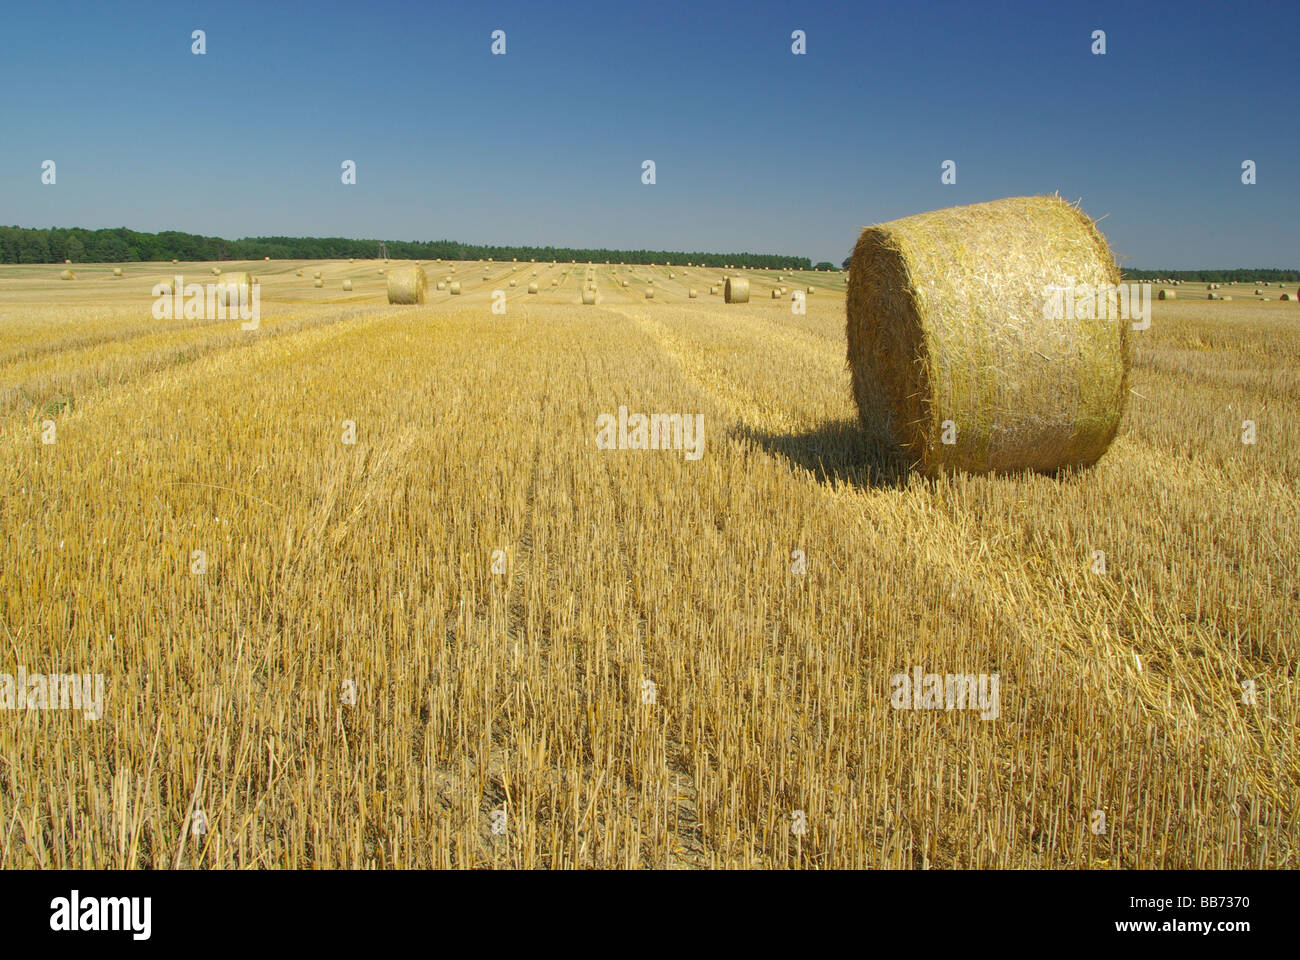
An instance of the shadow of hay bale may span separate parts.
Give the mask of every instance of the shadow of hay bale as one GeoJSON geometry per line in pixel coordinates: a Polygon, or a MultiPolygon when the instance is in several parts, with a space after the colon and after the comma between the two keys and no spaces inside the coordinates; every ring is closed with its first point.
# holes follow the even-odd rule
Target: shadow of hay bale
{"type": "Polygon", "coordinates": [[[903,459],[868,440],[856,418],[826,423],[812,431],[795,434],[772,434],[740,427],[738,435],[750,440],[771,454],[782,457],[795,466],[808,471],[821,483],[841,483],[863,488],[877,489],[905,487],[913,473],[903,459]]]}

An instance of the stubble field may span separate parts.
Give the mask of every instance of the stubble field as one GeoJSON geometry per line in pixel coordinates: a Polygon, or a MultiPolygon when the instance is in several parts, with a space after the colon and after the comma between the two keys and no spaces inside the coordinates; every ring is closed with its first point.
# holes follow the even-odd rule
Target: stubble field
{"type": "Polygon", "coordinates": [[[842,273],[751,271],[752,301],[728,306],[708,289],[730,270],[597,264],[597,304],[580,304],[586,264],[455,264],[461,297],[434,288],[454,265],[430,262],[427,305],[388,306],[379,261],[220,264],[261,277],[261,324],[152,317],[152,284],[175,273],[206,283],[212,264],[76,265],[77,280],[59,281],[59,265],[0,268],[0,673],[102,673],[106,698],[98,721],[69,710],[0,710],[0,867],[845,867],[1294,868],[1300,864],[1299,542],[1300,304],[1252,299],[1155,302],[1150,329],[1136,334],[1129,406],[1113,447],[1093,469],[1070,475],[918,478],[889,469],[862,444],[846,371],[842,273]],[[997,675],[999,713],[894,708],[892,678],[918,666],[928,673],[997,675]],[[629,412],[703,414],[703,452],[598,449],[597,417],[629,412]],[[811,287],[806,315],[792,313],[789,291],[811,287]],[[507,293],[505,315],[490,311],[496,289],[507,293]]]}

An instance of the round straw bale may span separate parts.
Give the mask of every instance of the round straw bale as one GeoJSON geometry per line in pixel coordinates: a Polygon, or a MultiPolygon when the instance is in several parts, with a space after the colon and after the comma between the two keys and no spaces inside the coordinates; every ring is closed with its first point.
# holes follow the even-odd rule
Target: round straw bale
{"type": "Polygon", "coordinates": [[[427,276],[423,268],[416,266],[394,268],[388,275],[387,288],[388,303],[393,304],[422,304],[426,301],[427,287],[427,276]]]}
{"type": "Polygon", "coordinates": [[[443,280],[439,280],[436,284],[436,290],[444,290],[446,286],[446,282],[443,280]]]}
{"type": "Polygon", "coordinates": [[[461,286],[459,281],[453,281],[448,288],[451,295],[461,295],[461,286]]]}
{"type": "Polygon", "coordinates": [[[1217,295],[1212,292],[1206,295],[1206,300],[1215,300],[1219,299],[1218,295],[1217,295]]]}
{"type": "Polygon", "coordinates": [[[322,274],[320,270],[314,272],[314,278],[317,279],[322,279],[322,274]]]}
{"type": "Polygon", "coordinates": [[[814,293],[814,289],[811,285],[806,288],[806,293],[810,295],[814,293]]]}
{"type": "Polygon", "coordinates": [[[1161,289],[1158,295],[1158,299],[1163,300],[1176,299],[1177,295],[1176,291],[1171,289],[1161,289]]]}
{"type": "Polygon", "coordinates": [[[724,299],[726,303],[744,303],[749,301],[749,283],[747,279],[728,277],[725,282],[724,291],[724,299]]]}
{"type": "Polygon", "coordinates": [[[1119,284],[1120,274],[1104,237],[1083,212],[1056,196],[1012,198],[931,212],[863,229],[854,249],[847,301],[847,357],[861,422],[869,439],[902,456],[922,473],[933,475],[949,468],[977,472],[1028,470],[1048,471],[1094,463],[1106,451],[1119,425],[1128,390],[1129,322],[1112,319],[1057,319],[1048,298],[1051,286],[1119,284]]]}
{"type": "Polygon", "coordinates": [[[345,291],[352,291],[353,287],[352,279],[345,279],[342,284],[342,289],[345,291]]]}
{"type": "Polygon", "coordinates": [[[771,299],[778,299],[782,293],[778,288],[774,288],[771,292],[771,299]]]}
{"type": "Polygon", "coordinates": [[[66,269],[60,272],[60,279],[67,281],[76,279],[75,272],[69,269],[66,269]]]}
{"type": "Polygon", "coordinates": [[[314,287],[319,288],[323,288],[323,279],[317,278],[313,282],[314,287]]]}
{"type": "Polygon", "coordinates": [[[114,267],[112,271],[114,277],[122,277],[123,273],[122,268],[118,267],[114,267]]]}
{"type": "Polygon", "coordinates": [[[628,287],[629,286],[629,282],[627,280],[623,280],[621,284],[624,288],[628,287]]]}
{"type": "Polygon", "coordinates": [[[718,286],[714,285],[709,288],[710,295],[717,295],[719,290],[718,286]]]}
{"type": "Polygon", "coordinates": [[[301,277],[305,274],[304,273],[301,269],[296,272],[296,276],[301,277]]]}
{"type": "Polygon", "coordinates": [[[246,271],[234,271],[230,272],[218,272],[218,299],[225,305],[237,305],[242,299],[245,303],[249,303],[253,281],[250,273],[246,271]]]}
{"type": "Polygon", "coordinates": [[[538,294],[538,284],[534,282],[529,284],[528,289],[529,294],[538,294]]]}
{"type": "MultiPolygon", "coordinates": [[[[180,261],[176,258],[172,258],[171,262],[174,264],[178,263],[180,261]]],[[[69,262],[71,261],[67,261],[65,262],[69,262]]]]}
{"type": "Polygon", "coordinates": [[[219,267],[215,267],[210,268],[213,275],[219,276],[222,272],[219,267]]]}
{"type": "MultiPolygon", "coordinates": [[[[65,265],[70,265],[72,261],[69,259],[65,259],[65,265]]],[[[174,259],[173,262],[177,262],[174,259]]]]}
{"type": "Polygon", "coordinates": [[[596,292],[591,289],[584,289],[582,293],[582,303],[586,305],[591,305],[595,303],[596,299],[596,292]]]}
{"type": "Polygon", "coordinates": [[[688,291],[688,297],[693,299],[698,297],[696,288],[690,288],[688,291]]]}
{"type": "Polygon", "coordinates": [[[1233,298],[1229,295],[1225,295],[1220,298],[1221,300],[1226,301],[1231,301],[1233,298]]]}
{"type": "Polygon", "coordinates": [[[645,291],[645,299],[652,299],[654,296],[654,291],[653,287],[648,287],[645,291]]]}

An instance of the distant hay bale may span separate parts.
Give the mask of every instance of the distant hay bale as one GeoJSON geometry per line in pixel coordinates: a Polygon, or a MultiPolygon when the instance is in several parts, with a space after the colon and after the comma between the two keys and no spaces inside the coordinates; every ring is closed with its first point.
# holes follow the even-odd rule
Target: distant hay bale
{"type": "Polygon", "coordinates": [[[582,293],[582,303],[585,305],[593,305],[596,301],[596,292],[591,289],[584,289],[582,293]]]}
{"type": "Polygon", "coordinates": [[[691,299],[697,298],[697,290],[694,288],[690,288],[688,291],[688,298],[693,298],[691,299]]]}
{"type": "Polygon", "coordinates": [[[122,277],[123,273],[122,268],[118,267],[113,267],[112,273],[114,277],[122,277]]]}
{"type": "Polygon", "coordinates": [[[748,280],[743,278],[733,278],[729,277],[725,280],[724,289],[724,299],[726,303],[745,303],[749,301],[750,292],[748,280]]]}
{"type": "Polygon", "coordinates": [[[530,294],[538,294],[538,284],[534,282],[529,284],[527,292],[530,294]]]}
{"type": "Polygon", "coordinates": [[[1260,295],[1264,292],[1261,289],[1257,288],[1253,291],[1255,295],[1260,295]]]}
{"type": "Polygon", "coordinates": [[[653,299],[654,295],[654,291],[653,287],[647,287],[644,294],[646,299],[653,299]]]}
{"type": "Polygon", "coordinates": [[[709,288],[710,295],[717,295],[719,290],[719,286],[714,285],[709,288]]]}
{"type": "Polygon", "coordinates": [[[165,279],[154,285],[161,290],[162,294],[167,295],[173,295],[173,285],[172,281],[168,279],[165,279]]]}
{"type": "Polygon", "coordinates": [[[219,276],[222,272],[220,268],[215,266],[210,268],[213,275],[219,276]]]}
{"type": "Polygon", "coordinates": [[[781,296],[781,292],[778,288],[774,288],[771,292],[771,299],[777,299],[781,296]]]}
{"type": "Polygon", "coordinates": [[[342,284],[342,289],[345,291],[352,291],[353,287],[352,279],[345,279],[342,284]]]}
{"type": "Polygon", "coordinates": [[[1288,293],[1282,293],[1279,298],[1279,300],[1284,301],[1289,301],[1297,299],[1288,293]]]}
{"type": "Polygon", "coordinates": [[[398,267],[388,274],[387,287],[387,296],[389,304],[422,304],[426,302],[427,288],[427,276],[423,268],[417,266],[398,267]]]}
{"type": "Polygon", "coordinates": [[[922,473],[932,475],[951,468],[979,473],[1025,470],[1049,471],[1092,464],[1103,455],[1118,429],[1128,391],[1129,323],[1113,319],[1058,319],[1047,301],[1049,286],[1119,284],[1120,275],[1105,239],[1085,213],[1055,196],[1011,198],[926,213],[866,228],[855,245],[846,307],[847,357],[860,418],[868,439],[901,456],[922,473]]]}
{"type": "Polygon", "coordinates": [[[1220,298],[1212,292],[1206,295],[1206,300],[1216,300],[1220,298]]]}
{"type": "Polygon", "coordinates": [[[512,279],[513,280],[510,280],[508,285],[511,287],[515,287],[516,285],[516,281],[512,279]]]}
{"type": "Polygon", "coordinates": [[[314,278],[317,279],[322,279],[322,274],[320,270],[314,272],[314,278]]]}
{"type": "Polygon", "coordinates": [[[240,304],[240,302],[251,303],[250,295],[253,284],[251,273],[245,271],[234,271],[230,272],[218,272],[218,298],[220,302],[227,306],[240,304]]]}
{"type": "Polygon", "coordinates": [[[385,276],[386,272],[384,269],[379,269],[376,273],[380,276],[385,276]]]}
{"type": "Polygon", "coordinates": [[[314,287],[319,288],[323,288],[323,279],[317,278],[313,282],[314,287]]]}
{"type": "Polygon", "coordinates": [[[459,281],[453,281],[449,287],[449,293],[452,295],[461,295],[461,286],[459,281]]]}
{"type": "Polygon", "coordinates": [[[625,288],[629,286],[629,282],[626,280],[621,281],[621,286],[625,288]]]}
{"type": "Polygon", "coordinates": [[[62,280],[69,281],[76,279],[76,274],[71,269],[62,270],[59,275],[62,280]]]}
{"type": "Polygon", "coordinates": [[[1169,289],[1161,289],[1158,295],[1158,299],[1163,300],[1176,299],[1177,295],[1176,291],[1169,289]]]}
{"type": "MultiPolygon", "coordinates": [[[[69,265],[73,262],[69,259],[65,259],[65,265],[69,265]]],[[[173,262],[177,262],[174,259],[173,262]]]]}
{"type": "Polygon", "coordinates": [[[1230,301],[1233,299],[1231,295],[1225,295],[1220,298],[1220,299],[1224,301],[1230,301]]]}
{"type": "MultiPolygon", "coordinates": [[[[178,263],[180,261],[176,258],[172,258],[171,262],[174,264],[178,263]]],[[[66,261],[69,262],[71,261],[66,261]]]]}
{"type": "Polygon", "coordinates": [[[269,261],[270,259],[270,257],[268,256],[264,256],[264,261],[269,261]]]}
{"type": "Polygon", "coordinates": [[[444,290],[446,286],[446,282],[442,280],[438,280],[436,284],[436,290],[444,290]]]}

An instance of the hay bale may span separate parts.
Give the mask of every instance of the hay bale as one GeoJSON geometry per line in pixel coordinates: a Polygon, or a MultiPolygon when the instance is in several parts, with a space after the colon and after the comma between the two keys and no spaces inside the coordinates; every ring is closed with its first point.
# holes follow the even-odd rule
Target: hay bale
{"type": "MultiPolygon", "coordinates": [[[[69,259],[65,259],[65,265],[69,265],[73,262],[69,259]]],[[[177,262],[174,259],[173,262],[177,262]]]]}
{"type": "Polygon", "coordinates": [[[621,281],[621,286],[625,288],[629,286],[629,282],[626,280],[621,281]]]}
{"type": "Polygon", "coordinates": [[[814,289],[811,285],[806,288],[806,294],[810,295],[814,293],[814,289]]]}
{"type": "Polygon", "coordinates": [[[1231,295],[1225,295],[1220,298],[1220,299],[1224,301],[1230,301],[1233,299],[1231,295]]]}
{"type": "Polygon", "coordinates": [[[1253,291],[1255,295],[1261,295],[1263,291],[1261,289],[1257,288],[1253,291]]]}
{"type": "Polygon", "coordinates": [[[1093,464],[1106,451],[1118,428],[1128,391],[1129,322],[1110,319],[1048,319],[1046,287],[1055,284],[1119,284],[1120,274],[1104,237],[1082,211],[1055,196],[1012,198],[931,212],[863,229],[854,249],[847,303],[847,355],[860,418],[869,439],[903,456],[923,474],[959,469],[974,472],[1056,469],[1093,464]]]}
{"type": "Polygon", "coordinates": [[[1282,293],[1278,300],[1285,301],[1290,301],[1295,299],[1291,294],[1287,293],[1282,293]]]}
{"type": "Polygon", "coordinates": [[[653,299],[654,295],[654,291],[653,287],[648,287],[645,291],[645,299],[653,299]]]}
{"type": "Polygon", "coordinates": [[[322,279],[322,274],[320,270],[314,272],[314,278],[317,279],[322,279]]]}
{"type": "Polygon", "coordinates": [[[303,270],[299,270],[296,272],[296,276],[301,277],[305,274],[304,273],[303,270]]]}
{"type": "Polygon", "coordinates": [[[538,294],[538,284],[534,282],[529,284],[527,292],[530,294],[538,294]]]}
{"type": "Polygon", "coordinates": [[[774,288],[771,292],[771,299],[777,299],[781,296],[781,292],[779,288],[774,288]]]}
{"type": "Polygon", "coordinates": [[[174,293],[172,280],[168,279],[164,279],[154,286],[161,288],[163,295],[171,295],[174,293]]]}
{"type": "Polygon", "coordinates": [[[353,287],[352,279],[345,279],[342,284],[342,289],[345,291],[352,291],[353,287]]]}
{"type": "Polygon", "coordinates": [[[234,271],[230,272],[219,272],[217,282],[219,287],[218,296],[219,301],[228,306],[234,306],[239,304],[241,300],[245,303],[251,303],[251,290],[253,283],[251,275],[248,271],[234,271]]]}
{"type": "Polygon", "coordinates": [[[717,295],[719,291],[719,286],[714,285],[709,288],[710,295],[717,295]]]}
{"type": "Polygon", "coordinates": [[[388,274],[387,295],[389,304],[422,304],[426,301],[427,287],[427,276],[423,268],[416,266],[408,266],[395,269],[388,274]]]}
{"type": "Polygon", "coordinates": [[[66,269],[60,272],[60,279],[67,281],[75,280],[76,278],[75,272],[69,269],[66,269]]]}
{"type": "Polygon", "coordinates": [[[692,299],[697,298],[697,290],[694,288],[690,288],[688,291],[688,298],[692,299]]]}
{"type": "Polygon", "coordinates": [[[1206,295],[1206,300],[1215,300],[1219,299],[1218,295],[1217,295],[1212,292],[1206,295]]]}
{"type": "Polygon", "coordinates": [[[112,273],[114,277],[122,277],[123,273],[122,268],[118,267],[113,267],[112,273]]]}
{"type": "Polygon", "coordinates": [[[319,288],[323,288],[323,279],[318,278],[313,281],[314,287],[319,288]]]}
{"type": "Polygon", "coordinates": [[[1158,294],[1158,299],[1163,300],[1177,299],[1177,295],[1176,291],[1169,289],[1161,289],[1158,294]]]}
{"type": "Polygon", "coordinates": [[[215,267],[210,268],[212,275],[216,276],[220,276],[222,272],[219,267],[215,267]]]}
{"type": "Polygon", "coordinates": [[[452,295],[461,295],[461,286],[459,281],[453,281],[449,287],[449,293],[452,295]]]}
{"type": "Polygon", "coordinates": [[[596,292],[591,289],[584,289],[582,293],[582,303],[585,305],[593,305],[596,301],[596,292]]]}
{"type": "Polygon", "coordinates": [[[724,291],[724,299],[726,303],[744,303],[749,301],[749,283],[747,279],[729,277],[725,280],[724,291]]]}

